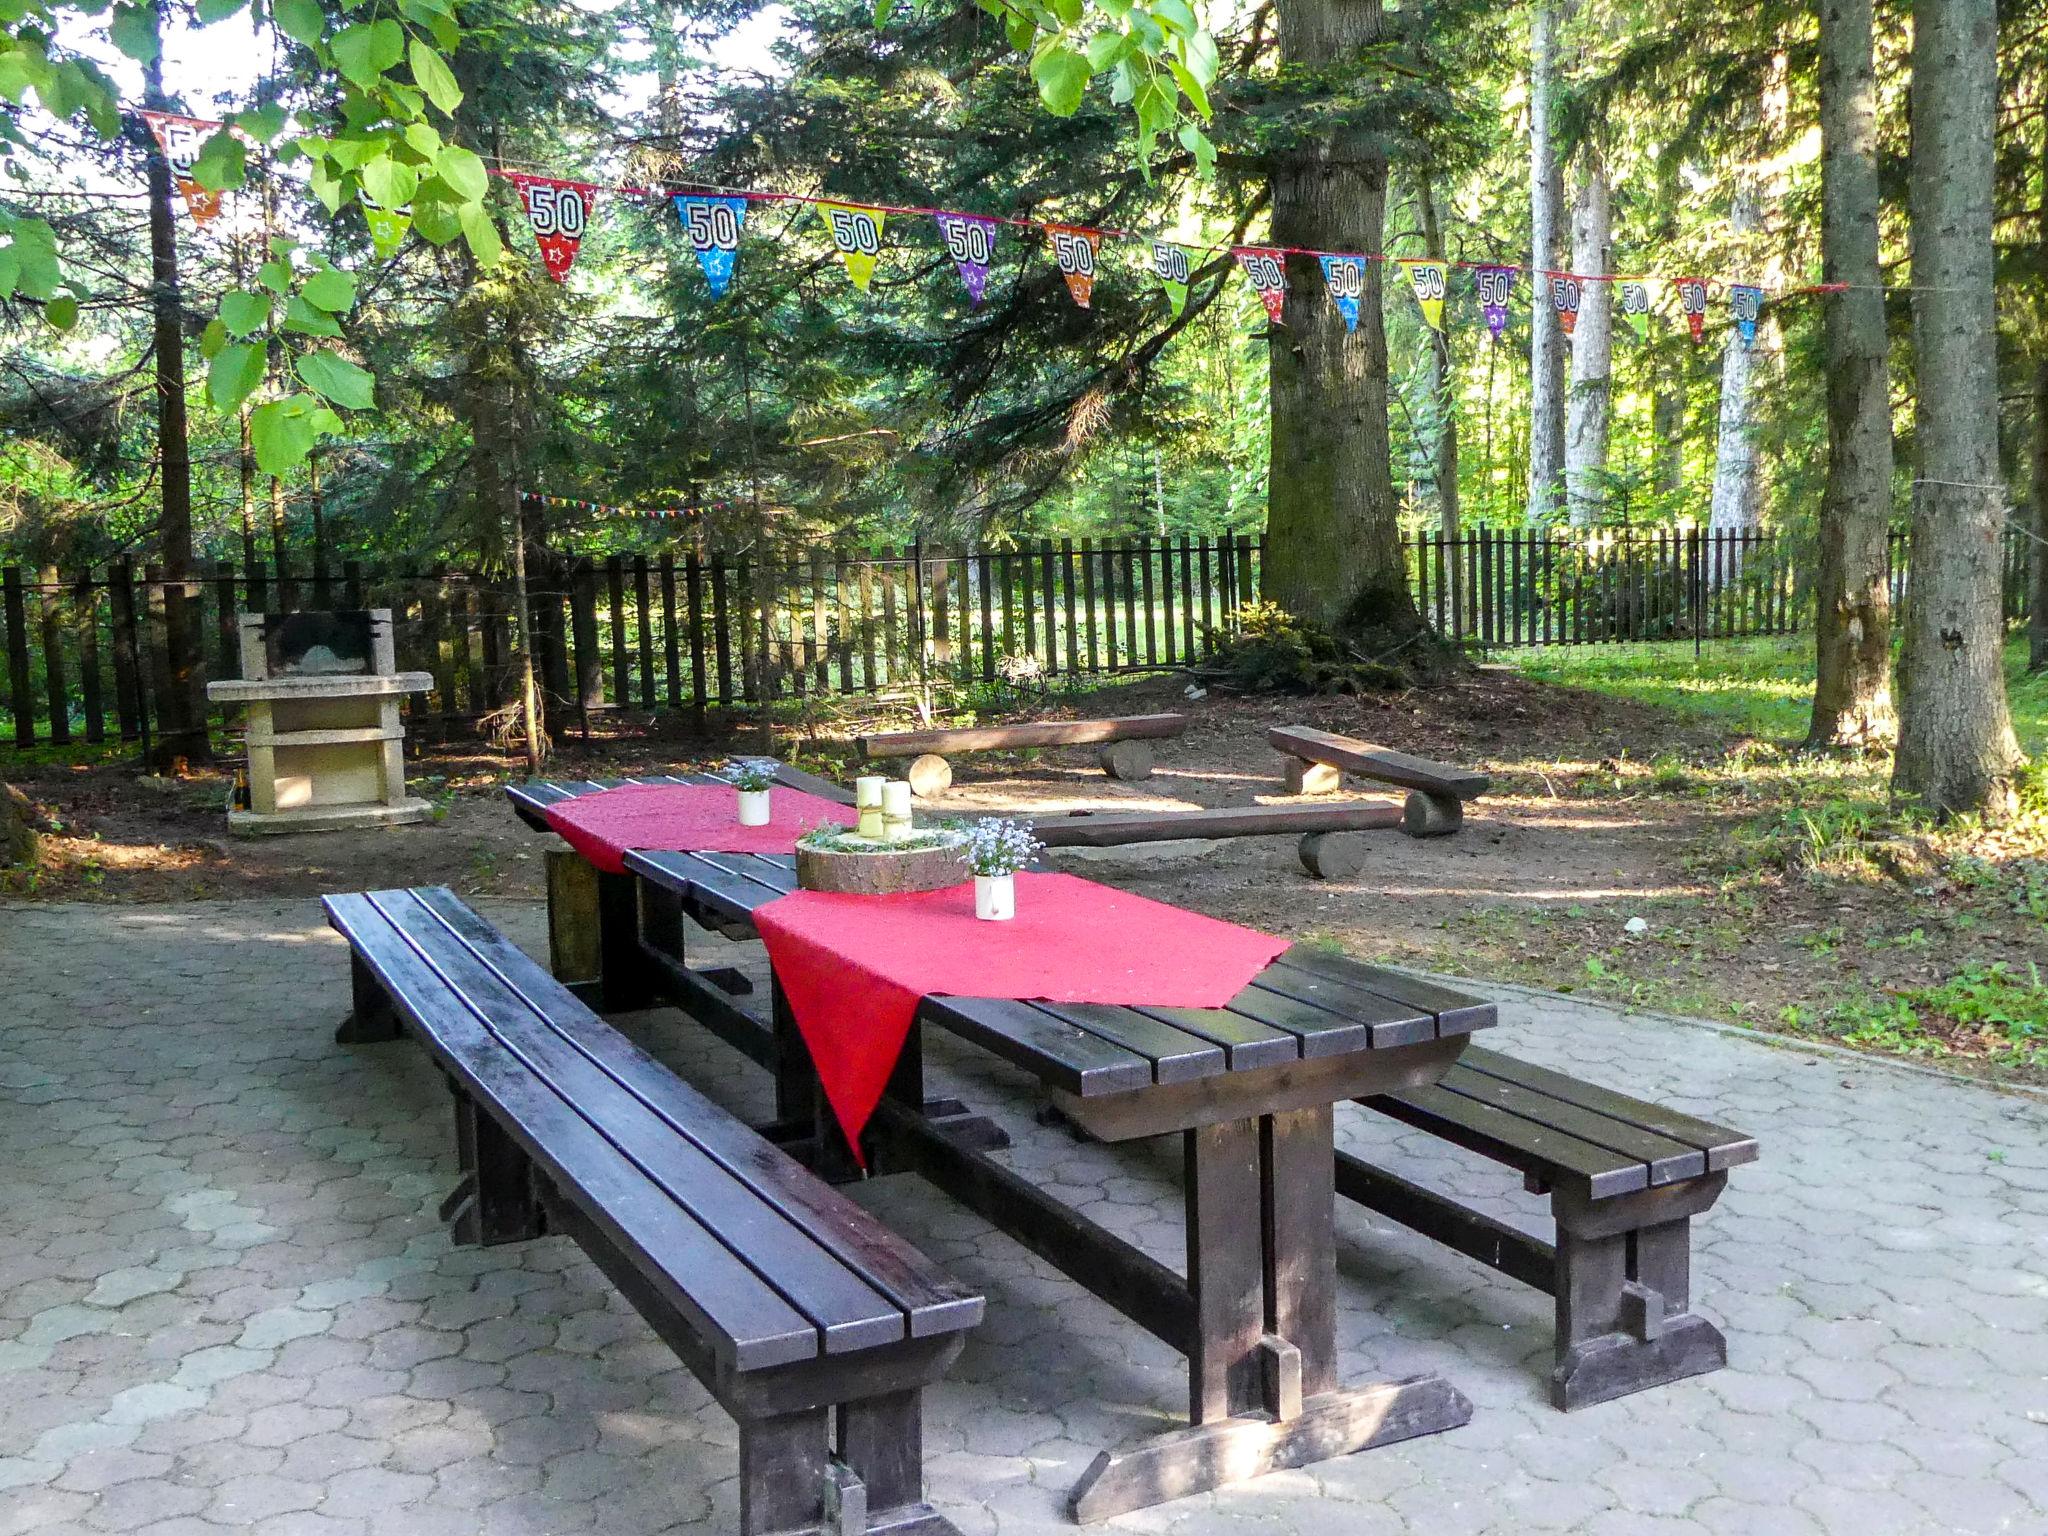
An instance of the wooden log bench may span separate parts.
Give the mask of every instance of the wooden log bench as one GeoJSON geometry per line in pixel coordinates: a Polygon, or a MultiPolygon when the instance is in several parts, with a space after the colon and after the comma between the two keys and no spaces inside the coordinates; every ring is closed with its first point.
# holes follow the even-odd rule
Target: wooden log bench
{"type": "Polygon", "coordinates": [[[876,1220],[627,1041],[444,888],[326,896],[328,921],[351,945],[354,1010],[337,1035],[350,1044],[415,1036],[444,1073],[453,1095],[461,1180],[442,1208],[459,1243],[495,1244],[559,1233],[574,1238],[739,1424],[741,1532],[957,1536],[956,1528],[924,1502],[920,1394],[956,1356],[984,1305],[876,1220]]]}
{"type": "Polygon", "coordinates": [[[1101,848],[1148,842],[1272,835],[1297,835],[1297,851],[1304,868],[1314,877],[1328,879],[1349,877],[1363,867],[1365,855],[1364,831],[1401,827],[1404,808],[1395,802],[1346,802],[1340,803],[1220,808],[1186,812],[1126,814],[1081,813],[1034,823],[1034,835],[1049,848],[1072,847],[1101,848]]]}
{"type": "Polygon", "coordinates": [[[1268,742],[1283,755],[1283,776],[1288,794],[1316,794],[1340,789],[1344,772],[1409,790],[1402,829],[1415,838],[1447,835],[1461,828],[1463,803],[1483,795],[1491,785],[1488,776],[1384,748],[1352,738],[1304,726],[1283,726],[1268,729],[1268,742]]]}
{"type": "Polygon", "coordinates": [[[1568,1411],[1725,1366],[1726,1340],[1711,1323],[1690,1310],[1690,1220],[1714,1205],[1732,1168],[1758,1158],[1758,1143],[1751,1136],[1473,1046],[1434,1087],[1358,1100],[1374,1110],[1522,1172],[1528,1191],[1549,1196],[1557,1233],[1551,1244],[1347,1152],[1337,1153],[1337,1192],[1555,1298],[1555,1361],[1549,1385],[1554,1406],[1568,1411]]]}
{"type": "Polygon", "coordinates": [[[1189,718],[1176,712],[1093,720],[1029,722],[996,726],[929,730],[862,736],[856,743],[865,760],[913,758],[906,774],[915,794],[922,798],[942,791],[953,782],[949,756],[973,752],[1079,745],[1098,745],[1098,764],[1110,777],[1131,782],[1149,777],[1154,767],[1152,742],[1181,735],[1189,718]]]}

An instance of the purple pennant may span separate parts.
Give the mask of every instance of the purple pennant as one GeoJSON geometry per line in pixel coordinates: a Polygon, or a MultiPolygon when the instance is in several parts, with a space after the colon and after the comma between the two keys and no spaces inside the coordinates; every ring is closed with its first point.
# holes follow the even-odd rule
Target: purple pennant
{"type": "Polygon", "coordinates": [[[943,240],[956,265],[972,305],[978,307],[983,300],[999,224],[995,219],[940,211],[934,215],[943,240]]]}
{"type": "Polygon", "coordinates": [[[1515,268],[1503,266],[1483,266],[1476,272],[1476,284],[1485,320],[1494,341],[1498,342],[1503,336],[1508,316],[1508,306],[1513,292],[1515,268]]]}

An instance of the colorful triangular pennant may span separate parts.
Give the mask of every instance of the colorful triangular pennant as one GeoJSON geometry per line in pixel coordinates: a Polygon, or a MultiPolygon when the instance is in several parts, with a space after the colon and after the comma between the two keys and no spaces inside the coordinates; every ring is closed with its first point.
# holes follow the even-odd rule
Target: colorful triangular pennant
{"type": "Polygon", "coordinates": [[[1364,288],[1366,262],[1362,256],[1326,255],[1318,257],[1332,301],[1345,321],[1347,331],[1356,331],[1359,315],[1359,304],[1364,288]]]}
{"type": "Polygon", "coordinates": [[[1674,283],[1692,339],[1696,343],[1702,342],[1708,294],[1706,281],[1696,277],[1675,278],[1674,283]]]}
{"type": "Polygon", "coordinates": [[[1647,342],[1649,335],[1651,296],[1648,280],[1623,280],[1619,286],[1622,317],[1636,332],[1640,340],[1647,342]]]}
{"type": "Polygon", "coordinates": [[[1730,304],[1740,344],[1746,349],[1754,346],[1763,298],[1762,288],[1752,285],[1735,284],[1729,287],[1730,304]]]}
{"type": "Polygon", "coordinates": [[[1551,302],[1564,334],[1569,336],[1574,333],[1582,297],[1582,285],[1577,277],[1569,274],[1549,273],[1547,278],[1551,302]]]}
{"type": "Polygon", "coordinates": [[[1232,252],[1258,293],[1271,322],[1278,325],[1284,325],[1284,307],[1287,288],[1283,252],[1272,248],[1238,247],[1232,252]]]}
{"type": "Polygon", "coordinates": [[[1073,301],[1083,309],[1091,308],[1096,259],[1102,236],[1097,230],[1074,226],[1048,225],[1047,230],[1054,257],[1073,301]]]}
{"type": "Polygon", "coordinates": [[[1508,317],[1508,307],[1512,299],[1516,269],[1509,266],[1482,266],[1476,272],[1476,286],[1484,317],[1493,341],[1499,342],[1503,337],[1508,317]]]}
{"type": "Polygon", "coordinates": [[[511,172],[507,177],[518,191],[541,252],[548,275],[556,282],[565,281],[576,259],[598,188],[593,184],[511,172]]]}
{"type": "Polygon", "coordinates": [[[1440,259],[1406,258],[1399,263],[1406,271],[1425,322],[1434,330],[1442,333],[1444,304],[1447,292],[1448,263],[1440,259]]]}
{"type": "Polygon", "coordinates": [[[1152,269],[1166,293],[1172,315],[1177,318],[1184,312],[1188,296],[1191,271],[1187,253],[1183,247],[1170,242],[1154,241],[1152,245],[1152,269]]]}
{"type": "Polygon", "coordinates": [[[934,217],[944,243],[955,264],[972,306],[978,308],[983,301],[999,228],[998,220],[966,214],[939,212],[934,217]]]}
{"type": "Polygon", "coordinates": [[[867,293],[881,249],[881,238],[886,216],[883,209],[837,202],[824,202],[817,205],[819,216],[836,250],[841,254],[848,277],[859,292],[867,293]]]}
{"type": "Polygon", "coordinates": [[[676,195],[673,200],[680,220],[699,261],[713,299],[723,298],[734,274],[740,237],[748,206],[745,198],[676,195]]]}
{"type": "Polygon", "coordinates": [[[195,224],[203,226],[219,214],[221,207],[221,193],[203,188],[192,176],[192,168],[205,141],[224,127],[224,123],[153,111],[143,111],[139,114],[148,123],[167,162],[178,190],[183,197],[195,224]]]}

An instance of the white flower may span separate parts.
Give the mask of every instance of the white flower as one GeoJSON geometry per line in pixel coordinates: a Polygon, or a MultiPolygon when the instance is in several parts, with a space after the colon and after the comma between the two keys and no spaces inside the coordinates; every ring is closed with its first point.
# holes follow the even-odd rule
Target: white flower
{"type": "Polygon", "coordinates": [[[975,875],[993,877],[1013,874],[1027,866],[1044,847],[1034,838],[1030,823],[991,817],[968,828],[964,857],[975,875]]]}
{"type": "Polygon", "coordinates": [[[768,790],[774,786],[780,765],[776,759],[762,757],[730,759],[717,770],[717,776],[723,778],[742,791],[752,792],[768,790]]]}

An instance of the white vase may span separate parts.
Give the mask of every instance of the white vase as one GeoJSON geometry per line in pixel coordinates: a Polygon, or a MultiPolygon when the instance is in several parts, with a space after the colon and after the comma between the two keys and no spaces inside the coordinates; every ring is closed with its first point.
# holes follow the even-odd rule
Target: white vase
{"type": "Polygon", "coordinates": [[[1013,873],[993,876],[976,875],[974,879],[975,893],[975,914],[978,919],[989,921],[1005,921],[1015,918],[1015,881],[1013,873]]]}
{"type": "Polygon", "coordinates": [[[768,825],[771,819],[771,791],[767,789],[738,791],[738,823],[743,826],[755,827],[768,825]]]}

